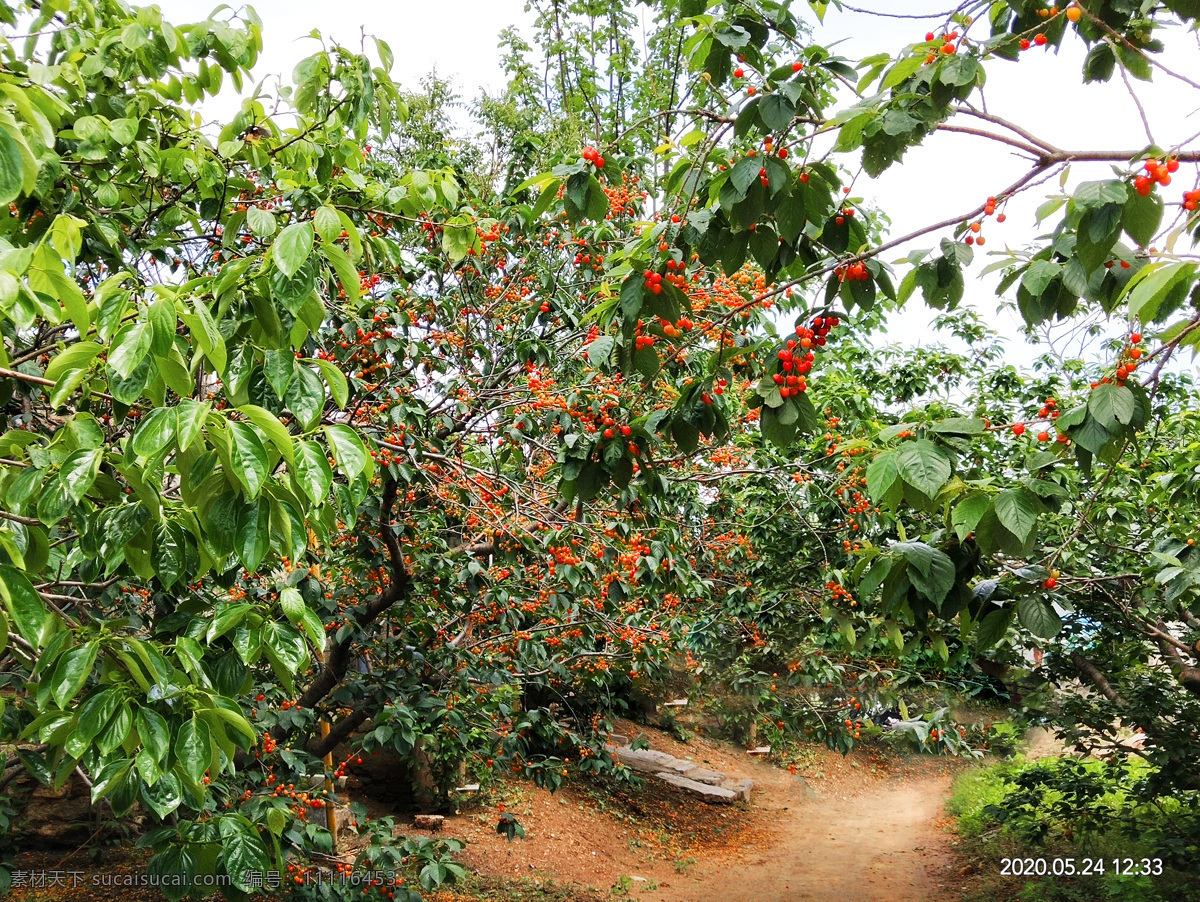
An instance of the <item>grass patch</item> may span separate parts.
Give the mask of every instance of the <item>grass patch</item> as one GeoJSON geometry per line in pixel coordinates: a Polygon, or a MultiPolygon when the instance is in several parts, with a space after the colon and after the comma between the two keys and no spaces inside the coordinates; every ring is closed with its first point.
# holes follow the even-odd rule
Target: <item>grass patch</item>
{"type": "Polygon", "coordinates": [[[1019,759],[967,771],[956,779],[946,810],[957,819],[958,853],[965,866],[964,902],[1200,902],[1200,879],[1194,856],[1186,852],[1199,842],[1197,809],[1200,799],[1160,799],[1147,803],[1134,798],[1129,788],[1146,775],[1144,766],[1121,772],[1099,762],[1053,759],[1031,762],[1019,759]],[[1144,859],[1153,873],[1130,873],[1143,867],[1144,859]]]}

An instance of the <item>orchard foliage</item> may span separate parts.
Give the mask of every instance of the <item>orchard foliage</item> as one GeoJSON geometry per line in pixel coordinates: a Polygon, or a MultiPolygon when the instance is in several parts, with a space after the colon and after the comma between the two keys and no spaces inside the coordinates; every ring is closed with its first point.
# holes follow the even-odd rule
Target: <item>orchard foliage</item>
{"type": "MultiPolygon", "coordinates": [[[[1077,39],[1090,47],[1082,79],[1189,80],[1159,63],[1159,28],[1196,26],[1195,3],[1088,2],[1059,10],[1031,0],[969,2],[903,47],[858,61],[838,58],[796,8],[778,2],[532,3],[538,49],[504,33],[508,90],[477,104],[483,137],[450,140],[445,85],[409,95],[389,79],[393,51],[379,39],[369,55],[322,43],[274,97],[259,86],[230,123],[207,129],[195,109],[225,85],[247,85],[261,39],[250,9],[176,28],[154,10],[67,1],[0,7],[8,27],[0,55],[0,378],[6,430],[0,439],[0,723],[8,785],[25,773],[49,785],[80,778],[119,817],[138,804],[163,825],[146,835],[157,872],[245,876],[329,848],[330,836],[312,818],[327,802],[302,779],[388,747],[445,793],[468,767],[481,780],[507,769],[554,788],[572,771],[613,768],[602,739],[634,689],[680,665],[746,697],[771,730],[811,734],[849,750],[871,709],[897,701],[914,682],[988,674],[1018,703],[1053,716],[1080,746],[1120,745],[1119,724],[1140,726],[1154,777],[1138,785],[1146,797],[1195,791],[1200,702],[1195,389],[1178,360],[1200,337],[1194,148],[1060,148],[985,110],[983,88],[1021,58],[1077,39]],[[862,187],[941,129],[1013,146],[1030,160],[1022,178],[909,235],[893,235],[862,187]],[[1020,193],[1048,183],[1057,191],[1038,211],[1053,231],[998,256],[1000,296],[1013,300],[1045,354],[1031,373],[1004,365],[999,339],[963,301],[985,227],[1020,193]],[[878,329],[919,295],[969,348],[878,349],[878,329]],[[1055,357],[1055,323],[1092,330],[1083,355],[1055,357]],[[1111,163],[1111,178],[1072,182],[1070,165],[1111,163]],[[886,252],[926,235],[937,247],[892,262],[886,252]],[[1080,678],[1095,691],[1053,693],[1080,678]]],[[[967,753],[967,737],[935,713],[909,724],[922,745],[967,753]]],[[[454,876],[436,850],[413,845],[426,886],[454,876]]]]}

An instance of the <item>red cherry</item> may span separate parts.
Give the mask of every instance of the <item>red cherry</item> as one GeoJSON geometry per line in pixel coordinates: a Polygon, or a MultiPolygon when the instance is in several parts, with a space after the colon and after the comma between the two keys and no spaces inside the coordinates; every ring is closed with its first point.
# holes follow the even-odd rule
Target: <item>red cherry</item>
{"type": "Polygon", "coordinates": [[[1057,585],[1057,580],[1053,577],[1048,577],[1044,582],[1044,587],[1051,590],[1055,589],[1057,585]]]}
{"type": "Polygon", "coordinates": [[[1044,46],[1047,42],[1047,37],[1043,34],[1040,33],[1034,37],[1034,43],[1040,46],[1044,46]]]}
{"type": "Polygon", "coordinates": [[[796,61],[798,62],[793,62],[792,67],[792,71],[795,72],[801,71],[803,68],[803,63],[796,61]]]}
{"type": "Polygon", "coordinates": [[[739,67],[735,69],[733,74],[735,78],[744,78],[745,73],[743,69],[739,67]]]}
{"type": "Polygon", "coordinates": [[[1013,425],[1012,430],[1013,434],[1017,436],[1023,435],[1026,430],[1026,426],[1022,423],[1018,423],[1013,425]]]}
{"type": "Polygon", "coordinates": [[[1130,335],[1130,339],[1131,343],[1136,344],[1140,343],[1142,339],[1142,334],[1138,332],[1135,332],[1130,335]]]}

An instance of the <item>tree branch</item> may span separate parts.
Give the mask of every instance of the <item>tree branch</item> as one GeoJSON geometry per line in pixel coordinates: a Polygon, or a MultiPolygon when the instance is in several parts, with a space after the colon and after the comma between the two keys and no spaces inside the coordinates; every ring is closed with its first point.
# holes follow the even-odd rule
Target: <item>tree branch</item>
{"type": "Polygon", "coordinates": [[[1081,675],[1108,699],[1115,704],[1125,707],[1128,703],[1111,685],[1106,678],[1094,664],[1076,650],[1070,654],[1072,662],[1081,675]]]}
{"type": "MultiPolygon", "coordinates": [[[[391,522],[398,489],[394,480],[388,479],[384,485],[379,522],[381,533],[388,548],[392,569],[392,583],[374,599],[359,609],[354,617],[360,628],[365,628],[396,603],[407,598],[412,590],[412,580],[405,563],[398,541],[392,532],[391,522]]],[[[349,668],[355,636],[350,635],[331,644],[320,672],[297,701],[297,707],[312,709],[333,690],[344,678],[349,668]]],[[[291,729],[278,726],[271,733],[277,741],[284,739],[291,729]]]]}

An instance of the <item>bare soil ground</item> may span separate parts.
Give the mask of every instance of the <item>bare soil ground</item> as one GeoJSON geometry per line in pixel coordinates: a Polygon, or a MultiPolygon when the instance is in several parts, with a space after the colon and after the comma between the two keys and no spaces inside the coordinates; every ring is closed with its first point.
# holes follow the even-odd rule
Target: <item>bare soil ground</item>
{"type": "Polygon", "coordinates": [[[814,752],[811,765],[792,774],[725,744],[699,738],[683,745],[656,731],[646,730],[652,747],[756,782],[751,802],[727,807],[706,805],[650,780],[643,788],[608,796],[576,785],[554,795],[529,789],[506,805],[527,827],[527,839],[510,842],[494,833],[495,809],[448,818],[443,834],[469,841],[464,861],[476,872],[495,878],[530,878],[535,885],[561,886],[565,882],[594,891],[657,902],[853,902],[872,900],[907,902],[945,896],[952,840],[941,806],[961,762],[929,757],[898,757],[860,750],[847,757],[822,749],[814,752]]]}

